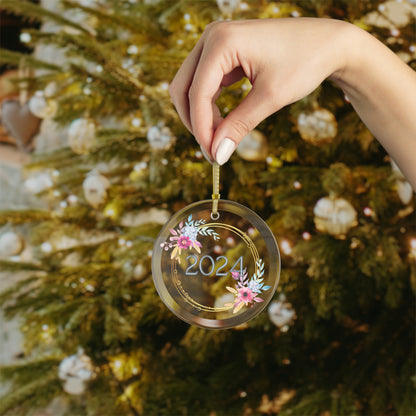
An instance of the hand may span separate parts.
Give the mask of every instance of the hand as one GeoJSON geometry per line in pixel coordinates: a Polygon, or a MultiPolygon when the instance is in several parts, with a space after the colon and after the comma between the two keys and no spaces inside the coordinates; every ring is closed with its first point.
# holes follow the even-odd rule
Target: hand
{"type": "Polygon", "coordinates": [[[194,48],[183,63],[170,86],[170,93],[179,115],[185,125],[195,137],[205,154],[214,159],[221,165],[227,161],[238,144],[253,128],[265,118],[281,108],[302,98],[311,92],[326,78],[341,68],[344,60],[339,43],[341,36],[347,24],[337,20],[302,18],[295,19],[256,20],[225,22],[217,22],[209,25],[194,48]],[[223,120],[215,103],[221,92],[222,87],[229,86],[243,77],[247,77],[252,85],[252,89],[245,99],[223,120]]]}
{"type": "Polygon", "coordinates": [[[255,20],[211,23],[207,28],[180,68],[170,86],[170,94],[182,121],[194,136],[208,159],[214,159],[221,165],[226,162],[245,135],[269,115],[309,94],[325,79],[330,78],[342,88],[359,116],[395,161],[416,191],[416,73],[383,44],[366,32],[351,24],[337,20],[310,18],[290,18],[284,19],[255,20]],[[215,103],[224,87],[230,85],[246,76],[252,84],[252,89],[245,99],[223,119],[215,103]]]}

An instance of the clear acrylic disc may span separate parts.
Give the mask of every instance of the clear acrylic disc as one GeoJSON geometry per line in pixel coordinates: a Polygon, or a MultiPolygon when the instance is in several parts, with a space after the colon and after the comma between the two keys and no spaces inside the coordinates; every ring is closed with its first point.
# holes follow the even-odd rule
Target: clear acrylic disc
{"type": "Polygon", "coordinates": [[[219,199],[218,213],[213,215],[212,210],[213,204],[211,199],[189,205],[174,215],[162,229],[155,243],[152,258],[152,272],[155,285],[160,297],[170,310],[187,323],[201,327],[216,329],[233,327],[244,323],[256,316],[264,309],[273,296],[279,281],[280,271],[280,254],[275,238],[266,223],[253,211],[235,202],[219,199]]]}

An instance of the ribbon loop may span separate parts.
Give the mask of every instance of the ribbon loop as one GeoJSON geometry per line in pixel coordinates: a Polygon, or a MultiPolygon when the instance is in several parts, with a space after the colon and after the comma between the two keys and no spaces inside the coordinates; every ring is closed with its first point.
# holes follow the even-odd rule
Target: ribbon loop
{"type": "Polygon", "coordinates": [[[213,165],[213,185],[212,202],[213,200],[211,217],[214,221],[215,220],[219,218],[218,207],[218,202],[220,198],[219,187],[219,183],[220,167],[218,163],[214,162],[213,165]]]}

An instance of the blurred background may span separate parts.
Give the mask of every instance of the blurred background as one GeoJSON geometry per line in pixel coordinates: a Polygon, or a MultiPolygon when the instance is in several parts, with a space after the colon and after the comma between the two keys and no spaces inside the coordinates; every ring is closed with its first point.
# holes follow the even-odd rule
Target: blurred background
{"type": "MultiPolygon", "coordinates": [[[[282,257],[281,279],[273,300],[259,316],[235,329],[209,330],[191,326],[179,320],[161,301],[152,282],[151,263],[153,244],[161,228],[175,212],[194,202],[212,197],[212,169],[177,116],[168,94],[169,82],[209,22],[227,19],[321,17],[346,20],[370,32],[415,70],[416,66],[416,5],[414,0],[311,0],[307,1],[227,0],[1,0],[0,261],[0,415],[62,416],[67,415],[415,415],[415,323],[416,255],[415,198],[410,184],[356,115],[343,91],[327,80],[311,95],[267,118],[247,136],[221,172],[221,197],[250,207],[265,220],[276,237],[282,257]]],[[[250,83],[244,79],[225,90],[217,102],[225,117],[251,89],[250,83]]]]}

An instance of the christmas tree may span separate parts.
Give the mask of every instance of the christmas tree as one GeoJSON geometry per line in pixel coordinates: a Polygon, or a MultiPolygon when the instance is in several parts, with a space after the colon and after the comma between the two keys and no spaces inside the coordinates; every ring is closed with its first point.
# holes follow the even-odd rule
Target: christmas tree
{"type": "MultiPolygon", "coordinates": [[[[341,90],[328,80],[309,96],[269,117],[251,132],[221,172],[221,197],[250,207],[266,220],[278,241],[283,260],[279,286],[268,308],[244,325],[228,330],[209,330],[188,325],[173,315],[160,299],[152,281],[151,262],[154,240],[169,217],[190,203],[212,197],[211,167],[177,116],[168,94],[168,84],[208,23],[225,18],[242,19],[310,16],[340,19],[354,23],[376,36],[410,65],[415,67],[415,8],[410,1],[382,3],[377,0],[323,0],[272,2],[265,0],[196,0],[64,0],[38,5],[28,1],[2,0],[2,7],[43,25],[21,34],[22,41],[37,48],[32,56],[1,50],[2,61],[35,69],[35,75],[15,80],[30,92],[29,110],[42,120],[41,133],[61,144],[52,150],[38,140],[26,171],[26,186],[39,196],[41,208],[0,213],[0,269],[25,272],[25,277],[0,296],[0,303],[7,317],[20,317],[25,341],[24,358],[0,369],[1,377],[12,385],[0,401],[0,414],[26,415],[60,402],[62,415],[239,415],[262,414],[297,415],[410,415],[415,413],[415,323],[416,255],[415,200],[411,187],[358,117],[341,90]],[[404,13],[397,21],[390,13],[400,2],[404,13]]],[[[244,80],[228,88],[217,103],[225,115],[250,91],[250,84],[244,80]]]]}

